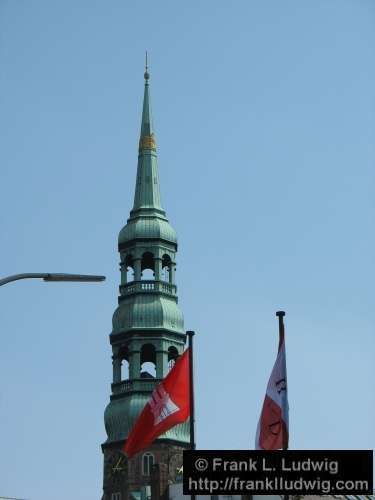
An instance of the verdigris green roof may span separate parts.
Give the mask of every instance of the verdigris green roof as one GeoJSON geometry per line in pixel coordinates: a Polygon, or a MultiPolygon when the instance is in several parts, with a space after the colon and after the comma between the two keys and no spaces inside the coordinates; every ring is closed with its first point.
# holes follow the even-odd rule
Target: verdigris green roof
{"type": "MultiPolygon", "coordinates": [[[[107,442],[122,441],[127,438],[138,416],[150,398],[150,394],[143,393],[136,393],[130,398],[121,399],[112,401],[107,405],[104,416],[106,432],[108,437],[107,442]]],[[[164,434],[159,437],[160,439],[165,438],[181,441],[188,443],[190,439],[189,432],[189,426],[188,421],[174,427],[164,434]]]]}
{"type": "Polygon", "coordinates": [[[184,333],[184,324],[183,315],[177,304],[174,300],[164,296],[140,294],[130,297],[126,302],[122,302],[114,312],[112,321],[113,327],[112,333],[114,334],[130,330],[134,328],[154,328],[158,329],[163,328],[179,332],[184,333]]]}
{"type": "Polygon", "coordinates": [[[159,181],[156,148],[156,142],[153,129],[148,79],[145,83],[141,131],[140,136],[136,186],[134,200],[134,204],[132,212],[145,208],[153,208],[162,212],[159,181]]]}
{"type": "Polygon", "coordinates": [[[165,218],[153,217],[137,217],[139,218],[129,219],[128,223],[124,226],[120,232],[118,241],[119,245],[135,239],[159,239],[166,240],[173,243],[177,243],[177,239],[176,232],[165,218]]]}
{"type": "Polygon", "coordinates": [[[150,98],[149,91],[149,84],[148,82],[149,78],[145,79],[145,83],[144,94],[142,114],[141,129],[141,134],[140,132],[141,137],[147,136],[151,136],[154,132],[150,98]]]}

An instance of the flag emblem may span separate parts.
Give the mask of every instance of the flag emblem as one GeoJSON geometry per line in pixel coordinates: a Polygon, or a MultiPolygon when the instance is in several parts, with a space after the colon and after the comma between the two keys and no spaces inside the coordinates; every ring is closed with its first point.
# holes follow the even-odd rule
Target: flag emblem
{"type": "Polygon", "coordinates": [[[169,395],[165,390],[162,384],[161,384],[153,390],[152,396],[149,402],[150,407],[154,417],[154,426],[158,425],[161,422],[166,418],[176,412],[180,410],[180,409],[172,400],[169,395]]]}

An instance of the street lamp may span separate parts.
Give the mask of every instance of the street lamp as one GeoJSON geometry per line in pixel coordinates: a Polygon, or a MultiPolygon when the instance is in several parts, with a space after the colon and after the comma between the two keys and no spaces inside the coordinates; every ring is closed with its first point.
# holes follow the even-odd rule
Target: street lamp
{"type": "Polygon", "coordinates": [[[100,282],[106,280],[105,276],[91,275],[72,274],[62,273],[25,273],[13,275],[0,279],[0,286],[4,285],[10,282],[22,279],[43,279],[44,281],[53,282],[100,282]]]}
{"type": "MultiPolygon", "coordinates": [[[[42,279],[48,282],[103,282],[106,278],[105,276],[95,275],[70,274],[66,273],[23,273],[14,275],[13,275],[0,279],[0,286],[4,285],[11,282],[23,279],[42,279]]],[[[26,500],[12,497],[8,497],[0,496],[0,500],[26,500]]]]}

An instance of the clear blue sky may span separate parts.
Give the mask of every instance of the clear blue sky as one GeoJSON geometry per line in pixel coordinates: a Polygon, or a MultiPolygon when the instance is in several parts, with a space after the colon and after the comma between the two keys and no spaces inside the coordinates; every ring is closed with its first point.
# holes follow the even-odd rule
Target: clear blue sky
{"type": "Polygon", "coordinates": [[[289,390],[291,448],[361,449],[375,447],[374,233],[375,7],[373,0],[284,0],[164,2],[4,0],[0,1],[1,275],[37,271],[99,273],[107,275],[105,284],[48,284],[34,281],[13,283],[1,289],[0,409],[0,494],[33,500],[100,499],[102,480],[103,411],[109,399],[112,366],[108,338],[119,285],[117,234],[125,222],[133,202],[143,87],[144,49],[150,51],[152,100],[157,138],[163,206],[179,236],[177,279],[186,328],[196,330],[196,376],[197,440],[199,449],[252,449],[256,425],[277,348],[276,309],[285,309],[289,390]]]}

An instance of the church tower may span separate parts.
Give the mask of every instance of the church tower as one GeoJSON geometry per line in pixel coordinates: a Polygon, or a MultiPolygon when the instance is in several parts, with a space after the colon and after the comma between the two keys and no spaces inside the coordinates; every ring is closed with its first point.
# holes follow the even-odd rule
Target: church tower
{"type": "Polygon", "coordinates": [[[134,204],[126,224],[119,233],[118,248],[120,255],[121,282],[119,289],[118,306],[113,315],[113,328],[109,337],[112,350],[113,376],[110,399],[104,416],[107,439],[102,445],[104,461],[103,500],[124,500],[140,498],[140,491],[149,491],[151,476],[157,469],[164,477],[164,482],[173,481],[178,469],[182,464],[182,450],[189,447],[189,422],[174,427],[154,442],[149,449],[142,451],[129,460],[121,451],[136,419],[149,399],[154,388],[166,375],[176,359],[184,351],[185,339],[183,316],[178,306],[177,290],[175,278],[177,243],[176,233],[169,223],[161,204],[155,136],[152,119],[149,90],[149,75],[146,62],[145,83],[134,204]]]}

